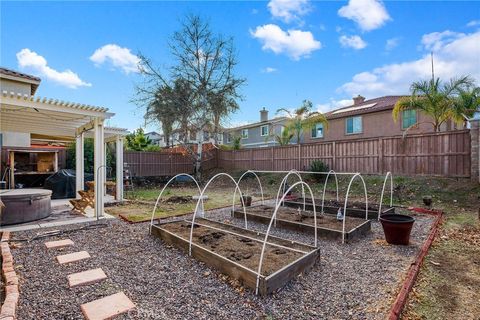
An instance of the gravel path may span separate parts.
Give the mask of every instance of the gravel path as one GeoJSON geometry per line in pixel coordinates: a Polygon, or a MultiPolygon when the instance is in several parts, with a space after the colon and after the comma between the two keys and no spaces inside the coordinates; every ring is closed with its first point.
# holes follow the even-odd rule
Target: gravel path
{"type": "MultiPolygon", "coordinates": [[[[372,232],[365,238],[343,245],[339,241],[320,240],[321,260],[309,273],[290,282],[280,291],[268,297],[257,297],[251,291],[230,285],[227,278],[176,249],[165,244],[148,234],[148,223],[130,224],[117,220],[105,221],[106,227],[79,231],[60,236],[54,236],[29,242],[21,242],[12,249],[16,269],[19,274],[21,291],[17,319],[84,319],[79,308],[82,304],[122,290],[137,306],[137,310],[119,319],[247,319],[267,318],[282,319],[311,319],[315,318],[342,319],[348,318],[363,319],[383,319],[390,306],[400,282],[428,234],[433,218],[417,214],[410,246],[389,246],[384,244],[382,227],[376,222],[372,223],[372,232]],[[68,289],[67,274],[99,267],[108,275],[108,280],[92,285],[68,289]],[[87,250],[92,258],[62,266],[56,262],[55,255],[87,250]],[[63,249],[46,251],[44,241],[71,238],[76,245],[63,249]]],[[[313,237],[289,231],[274,230],[271,234],[306,243],[313,243],[313,237]]],[[[207,217],[242,225],[243,221],[239,219],[232,220],[226,210],[218,210],[214,213],[207,213],[207,217]]],[[[13,233],[13,239],[29,238],[35,235],[39,230],[13,233]]],[[[261,231],[266,229],[264,225],[252,223],[248,227],[261,231]]],[[[55,228],[55,230],[70,230],[84,225],[72,225],[55,228]]]]}

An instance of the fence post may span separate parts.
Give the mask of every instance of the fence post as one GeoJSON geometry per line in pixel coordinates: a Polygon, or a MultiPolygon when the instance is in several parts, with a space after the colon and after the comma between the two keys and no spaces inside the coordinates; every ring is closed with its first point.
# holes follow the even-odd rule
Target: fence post
{"type": "Polygon", "coordinates": [[[480,143],[480,119],[476,119],[474,120],[470,120],[471,127],[470,132],[470,140],[471,146],[470,150],[471,164],[471,173],[470,171],[471,180],[476,181],[480,183],[480,149],[479,151],[480,143]]]}
{"type": "Polygon", "coordinates": [[[253,148],[251,148],[250,151],[250,166],[249,164],[251,170],[255,169],[253,167],[253,148]]]}
{"type": "Polygon", "coordinates": [[[332,168],[330,169],[334,170],[337,170],[336,165],[336,144],[334,140],[332,143],[332,168]]]}
{"type": "Polygon", "coordinates": [[[377,156],[378,162],[378,167],[379,173],[382,173],[383,175],[384,169],[384,159],[383,154],[384,156],[383,143],[383,138],[379,138],[378,143],[378,148],[377,153],[378,151],[378,158],[377,156]]]}
{"type": "Polygon", "coordinates": [[[275,170],[275,166],[274,147],[271,147],[271,155],[272,165],[271,170],[273,171],[275,170]]]}
{"type": "Polygon", "coordinates": [[[298,144],[298,170],[302,170],[301,165],[301,144],[298,144]]]}
{"type": "Polygon", "coordinates": [[[233,150],[233,168],[231,169],[235,169],[236,167],[236,150],[233,150]]]}

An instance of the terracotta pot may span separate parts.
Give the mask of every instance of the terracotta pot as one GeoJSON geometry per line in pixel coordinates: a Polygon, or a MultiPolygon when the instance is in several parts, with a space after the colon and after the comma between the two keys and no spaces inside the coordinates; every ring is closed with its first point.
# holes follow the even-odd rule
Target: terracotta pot
{"type": "Polygon", "coordinates": [[[411,232],[415,219],[411,216],[400,214],[383,214],[380,218],[381,223],[384,231],[385,237],[387,242],[391,244],[404,245],[408,245],[411,232]]]}
{"type": "Polygon", "coordinates": [[[243,200],[242,207],[244,203],[245,207],[250,207],[252,202],[252,198],[253,197],[244,195],[243,197],[242,195],[243,200]]]}

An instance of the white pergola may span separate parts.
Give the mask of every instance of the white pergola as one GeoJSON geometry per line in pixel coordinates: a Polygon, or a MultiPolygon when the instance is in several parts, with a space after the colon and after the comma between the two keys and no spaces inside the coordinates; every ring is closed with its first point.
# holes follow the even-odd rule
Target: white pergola
{"type": "Polygon", "coordinates": [[[84,138],[90,136],[94,138],[94,167],[95,193],[95,217],[103,217],[106,174],[106,142],[116,142],[116,192],[118,200],[123,200],[123,137],[128,133],[126,129],[105,127],[104,124],[105,120],[113,116],[106,108],[76,103],[67,102],[12,92],[2,91],[0,99],[0,131],[6,131],[19,132],[60,137],[76,138],[76,190],[84,190],[84,138]]]}

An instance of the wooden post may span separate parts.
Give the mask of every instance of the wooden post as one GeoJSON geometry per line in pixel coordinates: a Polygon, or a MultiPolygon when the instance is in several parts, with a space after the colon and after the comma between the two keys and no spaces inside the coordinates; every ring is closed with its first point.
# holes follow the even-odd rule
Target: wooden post
{"type": "Polygon", "coordinates": [[[236,165],[236,150],[233,150],[233,168],[231,169],[235,169],[236,165]]]}
{"type": "Polygon", "coordinates": [[[383,145],[383,138],[379,138],[378,143],[378,148],[377,153],[378,151],[378,158],[377,156],[378,162],[378,167],[379,173],[383,173],[384,171],[384,161],[383,152],[384,154],[383,145]]]}
{"type": "Polygon", "coordinates": [[[249,164],[251,170],[255,169],[253,167],[253,149],[254,148],[250,149],[250,166],[249,164]]]}
{"type": "Polygon", "coordinates": [[[298,170],[302,170],[301,165],[301,144],[298,144],[298,170]]]}
{"type": "Polygon", "coordinates": [[[329,169],[336,170],[337,170],[336,165],[336,145],[335,141],[333,142],[332,143],[332,167],[329,169]]]}
{"type": "Polygon", "coordinates": [[[9,183],[10,189],[15,189],[15,183],[14,170],[15,172],[14,163],[15,163],[14,156],[14,151],[10,151],[9,153],[10,167],[10,176],[9,183]]]}
{"type": "Polygon", "coordinates": [[[274,147],[271,147],[271,159],[272,163],[271,170],[274,171],[275,169],[275,162],[274,151],[274,147]]]}

